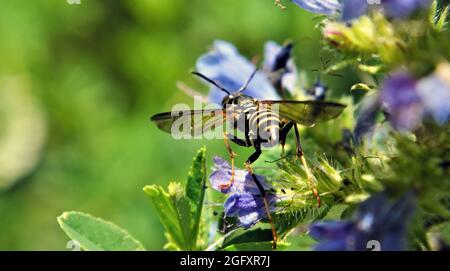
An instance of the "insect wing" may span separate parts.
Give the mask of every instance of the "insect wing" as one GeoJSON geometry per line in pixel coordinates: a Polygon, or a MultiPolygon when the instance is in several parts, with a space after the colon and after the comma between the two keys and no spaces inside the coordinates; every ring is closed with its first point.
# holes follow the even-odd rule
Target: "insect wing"
{"type": "Polygon", "coordinates": [[[282,100],[278,101],[274,100],[259,101],[262,105],[270,106],[273,110],[277,111],[282,119],[284,118],[306,126],[311,126],[317,123],[324,122],[336,118],[344,111],[345,105],[337,103],[318,101],[290,101],[282,100]]]}
{"type": "Polygon", "coordinates": [[[206,109],[204,110],[190,110],[166,112],[157,114],[151,117],[151,121],[155,123],[158,128],[163,131],[171,134],[174,136],[186,136],[188,135],[194,137],[199,136],[209,131],[219,125],[223,124],[224,118],[223,109],[206,109]]]}

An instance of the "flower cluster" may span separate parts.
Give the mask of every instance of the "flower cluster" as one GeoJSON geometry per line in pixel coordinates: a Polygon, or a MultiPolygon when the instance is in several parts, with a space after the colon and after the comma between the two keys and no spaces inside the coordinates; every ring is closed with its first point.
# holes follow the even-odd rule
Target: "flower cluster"
{"type": "Polygon", "coordinates": [[[395,72],[384,81],[379,96],[376,98],[370,97],[371,101],[364,104],[359,117],[357,132],[358,139],[363,134],[369,131],[375,123],[375,114],[380,110],[384,109],[391,126],[398,131],[413,131],[420,126],[421,122],[431,120],[441,125],[447,124],[450,119],[450,64],[446,62],[440,64],[433,73],[420,79],[416,79],[412,74],[404,70],[395,72]]]}
{"type": "Polygon", "coordinates": [[[319,240],[319,244],[314,248],[317,250],[352,250],[367,250],[369,241],[373,240],[378,242],[381,246],[380,250],[392,250],[397,251],[406,249],[406,230],[416,205],[416,198],[413,192],[409,192],[404,195],[393,204],[390,203],[386,194],[382,192],[361,203],[355,215],[351,220],[322,222],[316,223],[310,226],[310,235],[319,240]]]}
{"type": "MultiPolygon", "coordinates": [[[[383,111],[394,129],[401,131],[414,131],[424,121],[432,119],[439,124],[445,124],[449,121],[450,111],[450,64],[445,60],[438,63],[429,63],[435,67],[435,71],[430,74],[415,71],[407,66],[420,65],[425,65],[423,59],[419,59],[418,63],[414,63],[411,55],[420,39],[426,38],[427,26],[422,23],[416,24],[415,32],[403,30],[406,24],[399,24],[394,21],[406,21],[416,12],[427,9],[432,5],[430,0],[380,0],[378,4],[372,4],[366,0],[323,1],[305,0],[293,1],[304,9],[312,12],[332,16],[324,23],[323,34],[328,42],[342,53],[357,55],[357,59],[370,59],[374,62],[381,62],[380,66],[368,66],[360,62],[358,67],[362,70],[374,74],[386,73],[384,82],[380,84],[380,93],[366,98],[363,104],[355,132],[357,139],[373,127],[376,121],[376,116],[379,111],[383,111]]],[[[447,13],[443,11],[440,21],[445,20],[447,13]]],[[[435,14],[430,17],[440,18],[435,14]]],[[[439,54],[436,59],[442,58],[439,54]]]]}
{"type": "MultiPolygon", "coordinates": [[[[226,217],[237,217],[242,227],[246,228],[250,227],[267,216],[267,211],[265,207],[264,201],[260,191],[251,174],[247,170],[235,169],[233,184],[228,185],[232,175],[232,169],[228,162],[217,156],[213,158],[214,162],[213,172],[210,176],[210,181],[212,188],[228,196],[224,204],[224,212],[226,217]]],[[[270,212],[274,212],[277,198],[273,193],[267,193],[265,197],[268,203],[270,212]]],[[[264,177],[260,175],[255,175],[265,191],[271,190],[271,186],[266,181],[264,177]]]]}
{"type": "MultiPolygon", "coordinates": [[[[257,98],[270,99],[278,99],[283,96],[284,90],[293,93],[297,79],[297,69],[291,57],[292,44],[281,46],[272,41],[268,41],[265,46],[263,69],[256,72],[256,73],[246,90],[247,95],[257,98]]],[[[220,40],[218,40],[213,43],[212,49],[197,60],[196,67],[197,71],[212,79],[231,92],[235,92],[245,83],[257,66],[241,55],[233,44],[220,40]]],[[[212,85],[209,97],[210,101],[217,104],[221,103],[223,96],[222,92],[217,90],[212,85]]]]}
{"type": "Polygon", "coordinates": [[[368,13],[372,9],[382,9],[385,14],[389,17],[396,18],[404,18],[418,10],[429,6],[431,0],[380,0],[377,5],[377,1],[361,0],[344,0],[340,2],[336,0],[294,0],[292,1],[304,9],[309,11],[315,13],[333,16],[340,14],[344,21],[350,21],[358,18],[363,15],[368,13]]]}
{"type": "Polygon", "coordinates": [[[380,94],[380,98],[382,103],[386,108],[389,115],[389,119],[393,127],[398,130],[403,131],[407,130],[410,131],[415,129],[421,123],[424,118],[431,117],[439,124],[443,124],[449,122],[450,112],[450,64],[446,63],[440,65],[434,73],[426,77],[419,80],[409,73],[403,71],[395,73],[385,81],[380,94]]]}

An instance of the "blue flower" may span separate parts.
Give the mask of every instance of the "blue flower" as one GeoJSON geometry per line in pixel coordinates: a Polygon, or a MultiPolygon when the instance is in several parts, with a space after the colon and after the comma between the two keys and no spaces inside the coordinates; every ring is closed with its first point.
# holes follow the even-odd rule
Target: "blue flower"
{"type": "MultiPolygon", "coordinates": [[[[210,177],[210,183],[214,189],[225,194],[248,193],[259,195],[260,192],[253,179],[250,173],[246,170],[235,168],[234,181],[232,185],[227,187],[228,182],[231,178],[232,171],[231,167],[228,162],[220,157],[216,156],[212,158],[214,163],[212,175],[211,173],[210,177]]],[[[272,188],[268,185],[264,177],[260,175],[255,174],[256,177],[266,191],[272,188]]]]}
{"type": "Polygon", "coordinates": [[[436,72],[431,75],[420,80],[417,85],[417,91],[423,102],[424,107],[427,114],[432,116],[436,122],[440,124],[444,124],[448,122],[450,117],[450,64],[446,63],[445,64],[441,64],[437,67],[436,72]]]}
{"type": "Polygon", "coordinates": [[[338,13],[341,7],[339,1],[335,0],[292,0],[293,2],[302,8],[306,10],[314,13],[327,15],[330,16],[335,14],[338,13]]]}
{"type": "Polygon", "coordinates": [[[368,2],[368,0],[343,0],[342,7],[342,19],[345,21],[350,21],[354,19],[356,19],[363,15],[367,12],[369,7],[368,2]]]}
{"type": "Polygon", "coordinates": [[[310,235],[319,240],[319,244],[315,246],[315,250],[326,251],[359,251],[368,249],[368,242],[372,240],[380,242],[381,250],[394,251],[405,250],[407,247],[406,236],[407,226],[416,206],[416,198],[413,192],[406,192],[400,199],[393,203],[390,203],[386,194],[383,192],[375,195],[361,204],[352,220],[340,221],[319,222],[310,226],[310,235]]]}
{"type": "Polygon", "coordinates": [[[328,87],[319,80],[314,84],[314,85],[312,88],[307,90],[306,93],[314,98],[314,100],[318,100],[320,101],[325,100],[326,92],[328,91],[328,87]]]}
{"type": "MultiPolygon", "coordinates": [[[[266,218],[267,214],[262,196],[249,193],[243,193],[239,194],[232,194],[226,201],[224,205],[225,215],[228,217],[238,217],[241,227],[248,228],[252,226],[262,219],[262,218],[266,218]]],[[[272,194],[268,194],[266,197],[268,201],[270,208],[270,212],[274,211],[274,206],[276,202],[276,197],[272,194]]]]}
{"type": "MultiPolygon", "coordinates": [[[[231,92],[235,92],[245,83],[256,68],[254,64],[239,54],[235,46],[225,41],[218,40],[214,42],[212,50],[202,56],[197,60],[196,67],[197,71],[212,79],[231,92]]],[[[269,76],[273,71],[273,69],[283,64],[287,66],[290,62],[290,50],[277,49],[273,43],[266,45],[266,57],[271,59],[265,61],[265,67],[270,68],[270,74],[268,74],[262,71],[258,71],[246,90],[244,94],[260,99],[279,99],[280,97],[269,76]],[[278,54],[289,55],[288,60],[278,54]]],[[[225,94],[212,86],[209,96],[209,100],[214,103],[220,104],[225,94]]],[[[289,72],[285,72],[280,76],[292,76],[289,72]]],[[[275,79],[275,81],[280,80],[280,82],[288,80],[283,78],[279,79],[275,79]]]]}
{"type": "Polygon", "coordinates": [[[277,43],[272,41],[268,41],[265,45],[264,50],[264,57],[263,70],[267,77],[271,80],[272,84],[275,88],[280,96],[284,96],[284,89],[288,90],[292,94],[293,94],[298,78],[298,73],[297,68],[292,58],[292,53],[293,43],[288,43],[287,45],[283,46],[278,45],[277,43]]]}
{"type": "Polygon", "coordinates": [[[365,97],[361,103],[360,109],[358,115],[357,121],[354,130],[355,142],[359,144],[364,135],[373,132],[376,122],[376,118],[381,109],[381,105],[379,99],[374,94],[369,96],[365,97]]]}
{"type": "Polygon", "coordinates": [[[404,18],[408,16],[412,13],[420,9],[425,8],[430,4],[431,0],[379,0],[378,5],[376,0],[371,1],[369,0],[344,0],[340,1],[334,0],[294,0],[292,1],[304,9],[314,13],[322,14],[330,16],[340,12],[343,20],[346,21],[350,21],[358,18],[363,15],[368,13],[369,9],[380,7],[388,17],[395,18],[404,18]]]}
{"type": "Polygon", "coordinates": [[[407,72],[403,71],[396,72],[390,77],[385,80],[378,98],[369,100],[361,106],[361,111],[355,129],[355,135],[358,140],[374,126],[376,114],[378,113],[380,105],[385,109],[389,121],[392,127],[399,131],[412,131],[418,127],[424,119],[432,118],[440,125],[447,123],[450,119],[450,64],[444,63],[439,65],[434,73],[421,79],[417,79],[407,72]]]}
{"type": "Polygon", "coordinates": [[[430,5],[431,0],[381,0],[385,14],[389,17],[396,18],[404,18],[408,16],[412,13],[418,10],[426,7],[430,5]]]}
{"type": "MultiPolygon", "coordinates": [[[[242,227],[247,228],[255,224],[259,221],[267,216],[263,198],[251,175],[247,170],[235,169],[234,181],[229,187],[228,184],[231,177],[231,167],[228,162],[217,156],[213,158],[214,163],[213,172],[210,176],[210,182],[213,188],[218,191],[229,195],[224,204],[224,211],[226,216],[231,217],[237,217],[242,227]]],[[[267,193],[266,198],[269,204],[270,211],[274,211],[277,199],[275,195],[267,193]]],[[[271,185],[268,185],[264,177],[260,175],[256,175],[259,182],[266,191],[271,189],[271,185]]]]}
{"type": "Polygon", "coordinates": [[[413,76],[406,72],[397,72],[385,81],[380,94],[380,98],[383,105],[389,114],[389,120],[394,129],[401,131],[409,131],[415,129],[421,122],[425,112],[422,100],[417,91],[417,81],[413,76]]]}

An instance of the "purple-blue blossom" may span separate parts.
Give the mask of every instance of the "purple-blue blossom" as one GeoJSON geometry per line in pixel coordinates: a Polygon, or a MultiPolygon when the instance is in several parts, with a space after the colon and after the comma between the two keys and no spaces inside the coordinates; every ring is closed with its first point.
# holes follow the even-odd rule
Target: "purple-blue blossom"
{"type": "Polygon", "coordinates": [[[376,122],[377,116],[381,109],[381,105],[378,97],[374,95],[370,95],[365,97],[361,103],[360,109],[359,109],[357,121],[354,130],[354,135],[356,143],[360,143],[361,139],[367,134],[373,132],[376,122]]]}
{"type": "MultiPolygon", "coordinates": [[[[241,227],[248,228],[252,226],[262,219],[266,217],[267,215],[263,198],[260,194],[242,193],[238,194],[231,194],[225,202],[224,207],[224,212],[227,217],[238,217],[241,227]]],[[[266,198],[270,207],[270,212],[274,211],[274,206],[277,200],[275,195],[271,194],[267,194],[266,198]]]]}
{"type": "MultiPolygon", "coordinates": [[[[213,45],[212,49],[207,53],[199,57],[196,64],[196,70],[218,83],[230,92],[234,92],[244,85],[256,67],[253,63],[241,55],[235,46],[231,43],[220,40],[216,40],[213,45]]],[[[290,47],[285,49],[273,42],[268,42],[266,45],[264,68],[270,68],[270,70],[258,70],[254,77],[245,91],[245,94],[260,99],[279,99],[280,95],[272,82],[280,81],[282,87],[291,91],[291,87],[296,83],[291,82],[296,79],[293,74],[294,71],[296,75],[296,69],[292,67],[293,63],[290,60],[290,47]],[[283,70],[278,74],[279,78],[273,77],[275,73],[274,67],[283,70]],[[283,63],[286,67],[280,67],[283,63]]],[[[209,84],[211,88],[209,95],[209,100],[214,103],[220,104],[225,94],[209,84]]]]}
{"type": "Polygon", "coordinates": [[[369,7],[368,2],[368,0],[343,0],[342,3],[342,19],[345,21],[352,21],[350,20],[356,19],[363,15],[367,13],[369,7]]]}
{"type": "Polygon", "coordinates": [[[370,9],[381,8],[388,17],[393,18],[404,18],[416,11],[425,8],[429,6],[431,2],[430,0],[359,0],[344,0],[340,1],[334,0],[327,0],[323,1],[319,0],[294,0],[292,1],[304,9],[314,13],[322,14],[330,16],[340,12],[343,20],[346,21],[350,21],[356,19],[365,14],[367,14],[370,9]]]}
{"type": "Polygon", "coordinates": [[[325,100],[326,92],[328,91],[328,87],[323,83],[319,80],[318,80],[311,89],[307,90],[307,94],[313,96],[314,99],[317,100],[325,100]]]}
{"type": "Polygon", "coordinates": [[[446,79],[450,70],[449,64],[443,64],[432,74],[419,80],[407,72],[402,71],[394,73],[391,77],[385,80],[380,95],[380,100],[389,115],[388,118],[393,128],[400,131],[411,131],[418,127],[425,118],[432,119],[440,124],[444,124],[448,122],[450,117],[450,80],[446,79]]]}
{"type": "Polygon", "coordinates": [[[408,16],[412,13],[416,11],[429,6],[431,2],[430,0],[381,0],[385,14],[389,17],[398,18],[404,18],[408,16]]]}
{"type": "Polygon", "coordinates": [[[400,131],[409,131],[415,129],[421,122],[425,112],[422,100],[417,91],[417,81],[413,76],[406,72],[401,71],[393,74],[393,75],[385,80],[380,95],[380,99],[382,104],[386,109],[389,114],[389,120],[393,128],[400,131]]]}
{"type": "MultiPolygon", "coordinates": [[[[232,173],[232,169],[228,162],[221,157],[215,156],[213,159],[213,171],[210,176],[210,182],[212,187],[216,190],[225,194],[247,193],[256,194],[261,194],[253,179],[251,175],[247,170],[236,168],[235,169],[234,181],[231,186],[225,188],[229,182],[231,178],[232,173]]],[[[259,175],[255,174],[256,177],[266,191],[272,187],[266,183],[264,176],[259,175]]]]}
{"type": "Polygon", "coordinates": [[[339,12],[341,5],[338,0],[292,0],[293,2],[302,8],[313,13],[322,14],[330,16],[335,14],[339,12]]]}
{"type": "Polygon", "coordinates": [[[283,97],[284,95],[284,90],[288,90],[291,95],[294,92],[298,78],[298,71],[296,66],[293,60],[292,55],[293,44],[289,43],[283,46],[280,45],[273,41],[269,41],[265,43],[264,50],[264,56],[263,71],[272,83],[275,88],[280,96],[283,97]]]}
{"type": "Polygon", "coordinates": [[[427,115],[430,115],[437,123],[442,124],[446,124],[450,119],[450,64],[446,63],[444,64],[440,64],[434,73],[429,76],[422,79],[418,82],[417,86],[417,90],[418,94],[421,98],[427,115]]]}
{"type": "Polygon", "coordinates": [[[342,17],[344,21],[350,21],[356,19],[365,14],[372,8],[381,8],[384,12],[387,17],[401,19],[406,17],[418,10],[428,7],[431,1],[429,0],[378,0],[380,1],[372,0],[342,0],[342,17]]]}
{"type": "MultiPolygon", "coordinates": [[[[250,227],[267,216],[263,198],[250,173],[246,170],[235,168],[235,174],[233,183],[229,187],[225,188],[229,183],[231,176],[231,167],[228,162],[217,156],[213,158],[214,163],[213,172],[210,176],[210,183],[214,189],[225,194],[229,195],[224,204],[224,211],[226,216],[231,217],[237,217],[242,227],[246,228],[250,227]]],[[[266,198],[269,204],[270,211],[274,211],[277,199],[275,195],[267,193],[266,198]]],[[[271,185],[268,185],[264,177],[260,175],[256,175],[259,182],[266,191],[271,189],[271,185]]]]}
{"type": "Polygon", "coordinates": [[[324,251],[359,251],[368,250],[370,247],[368,242],[372,240],[379,242],[382,251],[398,251],[407,249],[406,232],[407,234],[407,226],[414,212],[416,204],[416,195],[412,192],[408,192],[392,204],[385,193],[381,192],[371,197],[360,205],[355,215],[352,219],[343,221],[332,221],[316,223],[310,226],[310,235],[320,242],[315,246],[315,250],[324,251]]]}

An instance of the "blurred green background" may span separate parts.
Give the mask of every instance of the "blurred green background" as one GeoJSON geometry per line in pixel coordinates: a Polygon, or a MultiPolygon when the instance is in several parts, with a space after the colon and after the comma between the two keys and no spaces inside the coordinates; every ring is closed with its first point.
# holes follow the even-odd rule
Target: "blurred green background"
{"type": "MultiPolygon", "coordinates": [[[[294,53],[300,69],[310,71],[321,66],[318,53],[320,48],[319,32],[314,26],[320,21],[287,1],[288,10],[283,11],[275,7],[272,0],[229,0],[225,1],[183,0],[81,0],[81,5],[69,5],[67,0],[1,0],[0,8],[0,250],[66,250],[67,237],[59,228],[55,218],[64,211],[79,210],[109,220],[126,229],[150,250],[160,250],[165,243],[162,228],[142,189],[145,184],[165,184],[172,180],[184,180],[196,149],[206,143],[209,157],[213,154],[225,154],[222,141],[177,141],[159,131],[149,121],[149,116],[160,111],[167,111],[176,103],[193,104],[192,99],[175,88],[176,81],[182,81],[202,91],[207,89],[188,73],[194,68],[196,58],[207,50],[212,41],[218,38],[231,41],[248,57],[261,55],[265,40],[285,41],[289,39],[297,41],[294,53]]],[[[240,160],[250,151],[239,148],[240,160]]],[[[336,86],[345,83],[339,78],[336,86]]]]}

